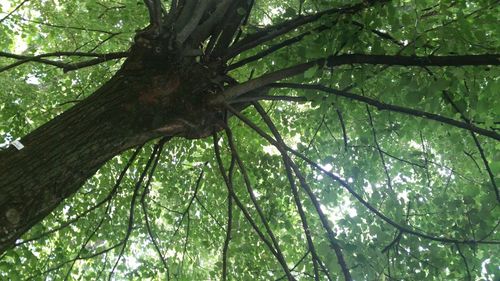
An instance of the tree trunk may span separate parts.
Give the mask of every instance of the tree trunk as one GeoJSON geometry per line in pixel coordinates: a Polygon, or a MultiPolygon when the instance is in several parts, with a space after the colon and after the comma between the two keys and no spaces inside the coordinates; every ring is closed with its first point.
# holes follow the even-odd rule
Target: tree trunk
{"type": "Polygon", "coordinates": [[[21,140],[25,148],[19,151],[12,147],[0,153],[0,254],[7,249],[28,230],[52,211],[66,198],[75,193],[100,167],[114,156],[128,149],[160,136],[177,136],[189,138],[200,138],[212,134],[217,116],[216,110],[206,108],[206,99],[212,96],[205,91],[211,87],[206,68],[189,59],[162,60],[164,64],[160,67],[153,65],[136,47],[121,69],[105,84],[93,94],[75,106],[34,131],[21,140]]]}

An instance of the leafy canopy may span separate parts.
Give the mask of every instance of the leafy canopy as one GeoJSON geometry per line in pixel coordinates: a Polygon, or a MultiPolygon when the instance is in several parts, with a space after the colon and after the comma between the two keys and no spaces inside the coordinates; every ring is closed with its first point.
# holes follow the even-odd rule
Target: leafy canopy
{"type": "MultiPolygon", "coordinates": [[[[222,274],[234,280],[274,280],[286,278],[279,255],[297,280],[312,280],[318,271],[321,280],[343,279],[347,269],[354,280],[498,280],[499,207],[497,182],[500,171],[500,143],[494,139],[445,122],[433,121],[422,111],[498,133],[500,129],[500,68],[493,66],[392,66],[365,64],[325,65],[309,69],[270,88],[268,100],[260,102],[264,115],[251,106],[242,112],[244,118],[230,117],[228,136],[220,133],[216,140],[219,160],[211,138],[199,140],[173,139],[163,144],[155,141],[118,156],[101,168],[79,191],[17,242],[17,246],[0,256],[0,280],[99,280],[109,278],[120,280],[219,280],[222,274]],[[250,122],[261,128],[260,134],[250,127],[250,122]],[[229,197],[227,183],[235,190],[229,197]],[[345,90],[342,95],[327,89],[345,90]],[[343,257],[346,267],[338,260],[343,257]]],[[[0,1],[0,135],[20,138],[89,95],[120,69],[120,58],[65,73],[60,68],[35,59],[8,69],[2,69],[21,60],[4,54],[30,56],[62,51],[106,54],[127,51],[137,30],[148,25],[148,14],[143,2],[134,0],[28,1],[0,1]]],[[[498,0],[457,1],[399,0],[376,5],[352,14],[329,14],[237,55],[230,63],[238,63],[290,39],[294,42],[228,72],[240,82],[297,64],[337,54],[431,56],[494,54],[499,52],[498,0]]],[[[352,1],[302,0],[291,1],[257,0],[242,31],[246,35],[297,17],[348,5],[352,1]]],[[[84,61],[81,56],[55,56],[47,59],[67,64],[84,61]]]]}

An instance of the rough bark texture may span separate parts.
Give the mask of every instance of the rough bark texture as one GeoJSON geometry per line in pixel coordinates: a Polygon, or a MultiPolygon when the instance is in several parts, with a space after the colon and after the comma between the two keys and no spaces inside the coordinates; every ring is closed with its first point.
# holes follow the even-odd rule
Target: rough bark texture
{"type": "Polygon", "coordinates": [[[12,147],[0,153],[0,253],[11,246],[21,235],[51,212],[63,200],[75,192],[108,160],[123,151],[160,136],[179,136],[189,138],[199,138],[212,134],[218,111],[204,107],[205,100],[211,96],[209,89],[214,86],[210,81],[208,69],[189,59],[164,59],[161,67],[155,66],[141,46],[135,46],[131,56],[115,76],[88,98],[31,133],[21,140],[25,148],[19,151],[12,147]]]}
{"type": "Polygon", "coordinates": [[[25,147],[18,152],[14,147],[0,153],[0,254],[12,246],[16,239],[51,212],[66,198],[77,191],[105,162],[123,151],[160,136],[177,136],[190,139],[207,137],[221,128],[223,114],[216,103],[212,102],[227,84],[236,82],[226,75],[225,64],[218,56],[210,56],[211,50],[215,53],[227,49],[239,27],[250,11],[253,0],[227,0],[218,5],[216,1],[201,2],[193,1],[174,1],[169,12],[164,11],[160,0],[145,1],[150,17],[150,25],[137,33],[127,59],[115,76],[88,98],[36,130],[21,140],[25,147]],[[210,43],[203,53],[201,42],[210,39],[210,43]],[[240,10],[247,11],[241,15],[240,10]]]}

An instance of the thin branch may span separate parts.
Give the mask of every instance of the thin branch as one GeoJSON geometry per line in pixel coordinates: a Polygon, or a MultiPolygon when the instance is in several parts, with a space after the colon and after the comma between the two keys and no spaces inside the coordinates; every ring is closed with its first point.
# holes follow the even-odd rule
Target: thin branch
{"type": "MultiPolygon", "coordinates": [[[[487,160],[483,149],[478,139],[472,130],[470,130],[471,135],[478,150],[480,154],[482,160],[484,164],[490,179],[491,184],[496,196],[497,202],[500,202],[500,192],[496,183],[495,178],[492,172],[489,164],[487,160]]],[[[458,107],[453,101],[449,95],[446,91],[442,91],[447,101],[451,104],[455,111],[457,111],[460,115],[462,119],[463,120],[468,124],[472,123],[470,119],[465,116],[465,115],[458,107]]]]}
{"type": "MultiPolygon", "coordinates": [[[[314,244],[312,240],[311,233],[304,210],[302,205],[297,187],[295,183],[291,166],[287,157],[286,152],[283,148],[278,148],[282,156],[283,162],[285,166],[285,170],[296,206],[301,220],[309,251],[311,252],[312,262],[313,262],[314,276],[315,280],[319,280],[318,260],[319,260],[314,244]]],[[[263,108],[257,103],[253,103],[254,107],[256,107],[260,114],[267,117],[267,114],[263,108]]],[[[282,139],[279,135],[274,135],[281,143],[282,139]]],[[[274,129],[273,132],[277,132],[274,129]]]]}
{"type": "Polygon", "coordinates": [[[401,225],[395,222],[386,216],[377,209],[371,205],[365,200],[344,180],[323,168],[318,164],[299,152],[285,145],[281,144],[257,126],[250,120],[232,107],[226,104],[226,108],[233,114],[270,143],[276,147],[283,145],[285,149],[301,159],[307,163],[313,168],[328,176],[328,177],[337,182],[343,187],[364,206],[384,221],[400,231],[430,240],[445,243],[454,243],[475,245],[476,244],[500,244],[500,241],[488,241],[466,240],[461,240],[442,237],[438,237],[416,231],[406,226],[401,225]]]}
{"type": "Polygon", "coordinates": [[[190,227],[191,221],[190,214],[191,213],[187,212],[187,218],[184,242],[183,249],[182,257],[181,262],[181,266],[177,268],[178,270],[178,276],[181,276],[183,273],[184,267],[184,263],[187,253],[187,247],[189,243],[190,231],[190,227]]]}
{"type": "MultiPolygon", "coordinates": [[[[394,44],[399,45],[397,46],[403,47],[406,45],[405,44],[399,40],[398,40],[395,38],[390,34],[386,32],[381,31],[376,29],[369,29],[370,32],[374,34],[383,39],[388,40],[394,44]]],[[[363,24],[357,21],[352,20],[350,23],[361,28],[362,29],[366,29],[366,26],[363,24]]]]}
{"type": "MultiPolygon", "coordinates": [[[[293,88],[298,89],[322,91],[365,103],[375,107],[380,111],[384,110],[391,111],[408,115],[427,119],[447,124],[456,127],[473,131],[481,135],[495,139],[500,140],[500,134],[499,134],[493,130],[489,130],[478,127],[471,123],[461,122],[441,115],[391,104],[384,103],[377,100],[345,91],[326,87],[322,85],[316,84],[279,83],[271,83],[266,87],[279,88],[293,88]]],[[[311,100],[303,96],[290,96],[276,95],[272,96],[266,95],[245,95],[229,102],[229,104],[233,104],[245,102],[249,102],[263,100],[281,101],[300,102],[311,102],[311,100]]]]}
{"type": "Polygon", "coordinates": [[[5,71],[21,65],[28,62],[36,62],[40,63],[54,66],[60,68],[65,72],[82,68],[102,63],[107,61],[112,60],[128,57],[130,53],[126,52],[120,52],[104,54],[80,52],[56,52],[32,56],[21,55],[4,52],[0,52],[0,57],[4,57],[8,58],[17,59],[18,61],[9,65],[0,68],[0,73],[5,71]],[[68,63],[57,61],[49,60],[43,58],[50,57],[60,57],[63,56],[93,57],[95,58],[87,61],[72,63],[68,63]]]}
{"type": "Polygon", "coordinates": [[[123,240],[118,243],[114,245],[97,252],[87,255],[88,256],[74,258],[61,263],[54,267],[48,269],[38,274],[30,276],[25,280],[31,280],[36,278],[40,276],[46,277],[48,273],[58,270],[68,263],[73,262],[76,260],[85,260],[94,258],[101,255],[106,254],[111,251],[120,246],[125,242],[123,240]]]}
{"type": "Polygon", "coordinates": [[[336,111],[339,121],[341,125],[342,132],[344,144],[344,150],[347,151],[348,143],[348,139],[347,135],[346,128],[343,116],[341,111],[337,108],[336,111]]]}
{"type": "Polygon", "coordinates": [[[4,21],[14,13],[21,8],[24,4],[28,2],[30,0],[25,0],[19,4],[11,11],[4,17],[1,19],[0,20],[0,24],[4,21]]]}
{"type": "Polygon", "coordinates": [[[460,247],[461,246],[457,244],[455,245],[457,249],[457,250],[463,261],[465,268],[466,268],[467,276],[466,280],[470,281],[472,280],[472,276],[470,271],[468,263],[465,256],[464,255],[460,247]]]}
{"type": "MultiPolygon", "coordinates": [[[[276,44],[272,45],[266,49],[256,54],[240,60],[228,66],[227,69],[229,71],[240,67],[252,62],[263,58],[285,47],[287,47],[299,42],[305,37],[314,33],[319,33],[323,31],[331,29],[337,22],[336,21],[327,25],[321,25],[309,31],[304,32],[296,36],[276,44]]],[[[404,44],[393,37],[389,34],[375,29],[371,29],[370,31],[383,39],[386,39],[400,46],[404,46],[404,44]]],[[[365,28],[361,23],[354,21],[350,22],[358,27],[365,28]]]]}
{"type": "MultiPolygon", "coordinates": [[[[46,22],[28,19],[22,17],[18,17],[20,21],[28,22],[38,24],[36,25],[41,25],[53,28],[66,29],[82,31],[109,34],[122,34],[126,32],[115,32],[104,30],[91,28],[87,27],[69,26],[62,25],[58,24],[54,24],[46,22]]],[[[131,31],[127,31],[126,33],[131,33],[131,31]]]]}
{"type": "Polygon", "coordinates": [[[209,216],[217,225],[221,231],[225,231],[225,229],[224,227],[214,216],[207,208],[202,202],[200,198],[197,195],[195,198],[198,203],[200,206],[209,216]]]}
{"type": "Polygon", "coordinates": [[[103,213],[101,218],[97,225],[92,231],[80,248],[75,258],[73,259],[69,269],[68,270],[65,276],[64,281],[68,280],[69,277],[71,273],[75,263],[79,258],[84,249],[85,249],[92,238],[100,228],[104,222],[107,215],[109,211],[111,205],[110,202],[112,201],[109,201],[106,208],[104,213],[103,213]]]}
{"type": "Polygon", "coordinates": [[[139,180],[136,182],[133,194],[130,203],[129,217],[128,221],[128,225],[124,239],[122,240],[123,244],[121,248],[120,252],[113,267],[108,276],[108,280],[110,281],[119,262],[122,257],[126,247],[134,225],[134,220],[135,216],[134,215],[135,211],[136,199],[137,199],[139,190],[146,175],[153,161],[156,157],[156,155],[160,147],[164,144],[160,141],[155,146],[147,162],[145,167],[140,176],[139,180]]]}
{"type": "Polygon", "coordinates": [[[277,240],[273,232],[266,219],[263,211],[258,202],[252,187],[248,174],[244,165],[240,157],[235,144],[231,130],[228,128],[225,129],[231,153],[234,158],[243,177],[245,185],[250,196],[250,198],[263,224],[266,231],[270,238],[279,257],[283,264],[287,264],[285,258],[277,240]]]}
{"type": "Polygon", "coordinates": [[[200,189],[202,180],[204,175],[204,167],[209,163],[207,162],[203,163],[203,167],[200,172],[196,181],[193,194],[190,199],[188,205],[184,210],[181,215],[181,218],[178,223],[178,226],[174,232],[173,236],[176,236],[180,228],[181,224],[184,220],[185,217],[189,215],[190,210],[193,203],[200,189]]]}
{"type": "Polygon", "coordinates": [[[390,190],[393,191],[392,182],[385,160],[384,155],[380,146],[378,142],[378,140],[375,128],[373,123],[373,119],[370,111],[368,105],[366,105],[366,109],[368,114],[370,126],[371,126],[373,138],[374,140],[375,146],[377,150],[380,157],[381,162],[386,176],[387,184],[390,190]]]}
{"type": "MultiPolygon", "coordinates": [[[[286,151],[286,144],[272,121],[261,105],[255,102],[253,104],[256,109],[273,134],[276,140],[275,145],[280,152],[282,156],[286,169],[287,176],[289,180],[299,213],[303,222],[303,226],[306,233],[306,237],[310,236],[309,230],[305,216],[301,204],[296,186],[293,178],[292,171],[295,173],[300,183],[302,188],[306,191],[317,212],[324,229],[326,230],[329,241],[336,254],[340,266],[344,275],[345,280],[348,281],[352,280],[350,272],[347,266],[340,246],[335,238],[335,234],[329,224],[328,220],[322,210],[319,202],[300,171],[293,161],[288,155],[286,151]]],[[[313,266],[316,259],[317,261],[317,255],[311,239],[308,243],[310,247],[309,249],[313,257],[313,266]]],[[[315,268],[315,273],[317,273],[317,268],[315,268]]]]}
{"type": "MultiPolygon", "coordinates": [[[[271,252],[277,259],[289,280],[296,280],[291,274],[286,263],[283,263],[272,244],[264,235],[256,224],[246,208],[239,199],[234,190],[232,179],[233,178],[227,175],[223,164],[216,134],[213,135],[214,146],[214,150],[216,157],[217,163],[221,174],[229,192],[233,198],[236,204],[259,237],[269,249],[271,252]]],[[[232,156],[231,167],[233,167],[235,160],[232,156]]],[[[229,173],[230,176],[233,173],[229,173]]]]}
{"type": "Polygon", "coordinates": [[[228,218],[227,220],[226,235],[223,248],[222,261],[222,280],[225,281],[227,280],[227,259],[228,253],[229,243],[231,239],[232,219],[233,214],[232,211],[233,207],[232,206],[232,200],[233,200],[230,194],[228,192],[227,202],[228,200],[227,207],[227,214],[228,218]]]}
{"type": "MultiPolygon", "coordinates": [[[[291,269],[291,271],[295,270],[295,268],[297,268],[305,259],[310,252],[309,250],[305,252],[305,253],[299,260],[291,269]]],[[[284,279],[285,277],[286,279],[286,275],[284,275],[274,281],[279,281],[284,279]]]]}
{"type": "Polygon", "coordinates": [[[268,48],[256,54],[240,60],[228,66],[226,70],[230,71],[248,64],[252,62],[263,58],[283,48],[293,45],[293,44],[301,41],[305,37],[315,32],[320,32],[328,29],[330,26],[323,25],[316,28],[311,31],[308,31],[279,43],[272,45],[268,48]]]}
{"type": "Polygon", "coordinates": [[[386,252],[400,242],[401,238],[402,238],[403,232],[399,231],[398,231],[396,236],[395,237],[387,246],[382,249],[381,253],[385,253],[386,252]]]}
{"type": "Polygon", "coordinates": [[[324,113],[321,119],[320,123],[315,130],[313,135],[309,141],[307,147],[306,145],[307,149],[308,149],[312,146],[321,128],[325,123],[325,115],[324,113]]]}
{"type": "Polygon", "coordinates": [[[140,145],[134,152],[124,167],[117,179],[115,184],[112,189],[106,197],[101,201],[92,207],[88,209],[82,213],[77,215],[76,217],[61,224],[57,227],[30,238],[21,241],[16,243],[15,247],[23,244],[37,240],[46,236],[50,234],[58,231],[68,226],[77,221],[88,214],[97,209],[104,204],[112,199],[116,193],[126,173],[131,165],[132,165],[143,146],[144,145],[140,145]]]}
{"type": "Polygon", "coordinates": [[[170,280],[169,268],[166,260],[162,253],[162,252],[155,238],[151,227],[147,208],[146,197],[149,192],[149,187],[155,171],[160,159],[163,149],[164,143],[171,138],[163,138],[159,143],[158,151],[154,160],[146,185],[145,185],[143,193],[141,197],[141,205],[144,215],[145,223],[148,234],[161,261],[166,271],[167,280],[170,280]]]}

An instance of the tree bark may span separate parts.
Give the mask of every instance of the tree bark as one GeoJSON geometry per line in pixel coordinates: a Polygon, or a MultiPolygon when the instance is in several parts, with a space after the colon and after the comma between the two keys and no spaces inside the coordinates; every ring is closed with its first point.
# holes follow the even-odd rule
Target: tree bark
{"type": "Polygon", "coordinates": [[[217,116],[216,111],[205,107],[205,99],[210,97],[205,90],[211,88],[206,69],[192,60],[173,59],[160,67],[151,65],[151,61],[137,50],[124,64],[121,70],[91,96],[37,129],[25,137],[20,142],[26,147],[20,151],[12,147],[0,153],[0,254],[7,249],[28,230],[52,211],[65,199],[73,194],[105,163],[116,155],[128,149],[160,136],[177,136],[189,138],[200,138],[212,134],[217,116]]]}

